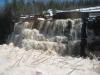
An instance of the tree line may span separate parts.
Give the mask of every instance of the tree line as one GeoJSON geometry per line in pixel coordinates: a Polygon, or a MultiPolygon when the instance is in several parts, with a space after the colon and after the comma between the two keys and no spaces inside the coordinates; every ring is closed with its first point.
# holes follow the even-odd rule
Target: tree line
{"type": "Polygon", "coordinates": [[[18,14],[26,14],[37,13],[41,13],[45,10],[52,9],[57,10],[55,9],[61,10],[74,9],[74,8],[87,7],[94,6],[98,5],[98,4],[97,0],[73,0],[72,2],[69,0],[62,0],[64,1],[60,0],[49,0],[46,2],[38,0],[11,0],[13,1],[9,3],[8,0],[4,0],[6,1],[6,5],[7,7],[11,7],[13,10],[14,11],[18,14]]]}

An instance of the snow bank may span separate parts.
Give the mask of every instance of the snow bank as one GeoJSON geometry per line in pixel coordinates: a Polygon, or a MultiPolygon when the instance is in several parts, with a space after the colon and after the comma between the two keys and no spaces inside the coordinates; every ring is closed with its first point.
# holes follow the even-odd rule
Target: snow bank
{"type": "Polygon", "coordinates": [[[49,50],[45,52],[44,52],[41,50],[27,50],[27,51],[22,48],[20,49],[17,47],[13,47],[15,46],[12,44],[7,45],[5,44],[0,46],[0,75],[100,75],[100,61],[94,60],[90,60],[87,58],[88,59],[77,58],[73,58],[68,56],[64,57],[59,56],[54,52],[49,50]]]}

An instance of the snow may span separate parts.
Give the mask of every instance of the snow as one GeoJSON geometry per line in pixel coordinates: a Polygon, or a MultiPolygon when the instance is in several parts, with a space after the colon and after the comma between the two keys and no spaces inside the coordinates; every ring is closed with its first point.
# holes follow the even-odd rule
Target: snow
{"type": "Polygon", "coordinates": [[[51,15],[49,16],[53,16],[53,12],[52,9],[48,9],[47,12],[51,15]]]}
{"type": "Polygon", "coordinates": [[[100,12],[100,6],[95,6],[97,7],[94,7],[82,8],[70,10],[65,10],[67,11],[61,10],[56,10],[57,13],[64,12],[100,12]]]}
{"type": "Polygon", "coordinates": [[[0,45],[0,75],[100,75],[100,61],[95,60],[97,59],[92,60],[88,59],[78,58],[68,56],[64,57],[57,55],[55,52],[51,51],[45,51],[45,52],[41,50],[36,50],[30,49],[32,50],[26,50],[23,48],[19,48],[14,46],[12,42],[11,44],[7,45],[6,44],[2,45],[0,45]]]}
{"type": "Polygon", "coordinates": [[[45,18],[38,18],[38,20],[42,21],[43,20],[44,22],[45,18]]]}

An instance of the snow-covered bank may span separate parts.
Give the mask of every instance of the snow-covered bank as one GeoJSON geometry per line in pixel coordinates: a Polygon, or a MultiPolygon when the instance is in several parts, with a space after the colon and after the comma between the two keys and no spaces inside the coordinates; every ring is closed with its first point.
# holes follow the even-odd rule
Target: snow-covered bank
{"type": "Polygon", "coordinates": [[[22,48],[21,49],[17,47],[14,47],[13,44],[8,44],[10,45],[1,45],[0,48],[0,75],[100,75],[100,61],[94,60],[90,60],[87,58],[88,59],[78,58],[73,58],[68,56],[64,57],[62,57],[58,55],[54,52],[49,50],[45,52],[40,50],[36,50],[30,49],[32,50],[27,50],[27,51],[22,48]]]}

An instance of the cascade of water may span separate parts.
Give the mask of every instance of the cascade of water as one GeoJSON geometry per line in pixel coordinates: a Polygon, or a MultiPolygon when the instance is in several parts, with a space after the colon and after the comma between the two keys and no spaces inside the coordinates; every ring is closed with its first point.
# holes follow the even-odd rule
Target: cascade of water
{"type": "Polygon", "coordinates": [[[72,20],[71,24],[72,22],[71,35],[73,41],[78,40],[80,39],[81,29],[82,23],[81,19],[75,19],[77,20],[72,20]]]}
{"type": "Polygon", "coordinates": [[[14,31],[12,34],[11,36],[10,34],[11,39],[10,37],[9,42],[14,42],[14,44],[20,47],[25,47],[27,49],[45,50],[52,50],[57,52],[61,54],[66,52],[67,54],[69,50],[70,52],[71,50],[70,51],[69,47],[72,48],[71,46],[74,44],[72,43],[73,41],[81,39],[80,38],[80,34],[81,24],[81,20],[79,19],[72,19],[74,20],[68,19],[62,19],[60,20],[55,20],[51,21],[43,20],[33,21],[33,23],[29,22],[19,22],[15,24],[14,31]],[[70,40],[71,42],[69,42],[70,40]]]}

